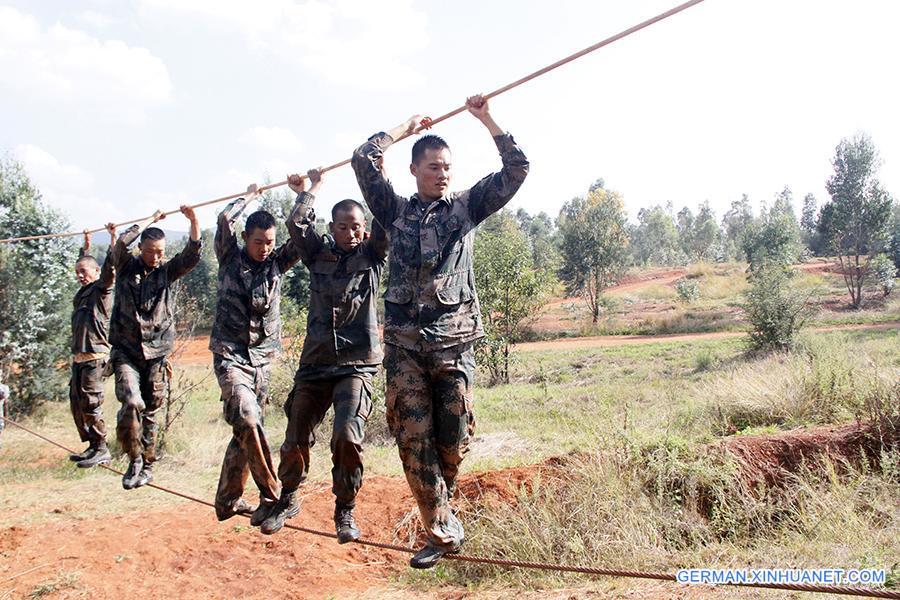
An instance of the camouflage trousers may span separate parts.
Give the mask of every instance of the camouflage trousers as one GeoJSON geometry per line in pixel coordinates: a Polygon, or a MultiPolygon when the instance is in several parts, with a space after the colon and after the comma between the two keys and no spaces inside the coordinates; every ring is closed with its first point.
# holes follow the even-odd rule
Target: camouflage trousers
{"type": "Polygon", "coordinates": [[[334,421],[331,436],[333,494],[338,505],[345,507],[355,507],[355,499],[363,478],[363,452],[364,428],[372,409],[372,378],[370,374],[356,374],[347,376],[315,380],[304,380],[296,379],[285,408],[288,419],[285,437],[280,453],[279,477],[285,491],[294,491],[307,480],[310,463],[310,449],[316,442],[315,429],[322,421],[329,407],[334,406],[334,421]]]}
{"type": "Polygon", "coordinates": [[[472,343],[464,343],[450,348],[422,353],[386,344],[384,364],[387,380],[386,413],[389,428],[396,440],[407,481],[418,506],[422,523],[426,530],[430,544],[443,548],[457,548],[464,538],[463,526],[450,509],[449,500],[455,490],[457,474],[475,427],[473,408],[474,352],[472,343]]]}
{"type": "Polygon", "coordinates": [[[102,413],[102,405],[104,401],[103,380],[102,376],[106,360],[98,359],[77,363],[73,363],[69,389],[70,408],[79,437],[82,442],[89,442],[93,448],[106,443],[107,428],[102,413]]]}
{"type": "Polygon", "coordinates": [[[120,351],[114,351],[111,358],[115,377],[115,390],[117,398],[121,405],[117,417],[117,438],[123,450],[132,461],[141,456],[146,466],[156,461],[156,442],[158,430],[157,414],[164,404],[168,391],[167,358],[163,357],[147,360],[133,358],[120,351]]]}
{"type": "Polygon", "coordinates": [[[225,420],[232,428],[232,436],[224,456],[215,502],[218,512],[226,514],[243,494],[248,475],[252,475],[260,495],[260,504],[273,504],[279,499],[280,489],[263,425],[265,404],[268,400],[270,365],[255,367],[248,364],[242,364],[220,355],[214,355],[214,370],[220,387],[225,420]]]}

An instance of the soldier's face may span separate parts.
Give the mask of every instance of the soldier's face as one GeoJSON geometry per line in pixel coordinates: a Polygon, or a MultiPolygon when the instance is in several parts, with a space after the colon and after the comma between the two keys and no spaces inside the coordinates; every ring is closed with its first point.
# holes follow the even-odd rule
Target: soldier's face
{"type": "Polygon", "coordinates": [[[242,237],[245,243],[248,254],[252,260],[259,262],[265,261],[274,249],[276,241],[276,228],[262,229],[255,226],[250,232],[244,231],[242,237]]]}
{"type": "Polygon", "coordinates": [[[165,252],[165,239],[159,240],[143,240],[139,245],[140,255],[141,259],[146,266],[150,268],[157,268],[162,262],[165,252]]]}
{"type": "Polygon", "coordinates": [[[354,249],[365,239],[366,223],[365,217],[361,210],[355,207],[351,210],[347,211],[338,211],[335,216],[335,220],[330,225],[330,230],[337,246],[342,250],[348,252],[354,249]]]}
{"type": "Polygon", "coordinates": [[[419,196],[428,200],[436,200],[442,198],[449,189],[451,174],[451,155],[449,149],[445,148],[436,149],[432,148],[427,148],[418,162],[410,164],[410,171],[416,179],[419,196]]]}
{"type": "Polygon", "coordinates": [[[96,281],[99,277],[100,269],[90,261],[84,260],[76,263],[75,270],[76,278],[80,285],[84,286],[96,281]]]}

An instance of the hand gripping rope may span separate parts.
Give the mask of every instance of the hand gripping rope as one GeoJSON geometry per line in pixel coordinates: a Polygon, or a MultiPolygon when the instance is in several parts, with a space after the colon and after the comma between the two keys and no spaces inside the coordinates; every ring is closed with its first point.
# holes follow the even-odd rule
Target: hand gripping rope
{"type": "MultiPolygon", "coordinates": [[[[515,81],[484,95],[485,99],[490,99],[575,60],[600,48],[615,42],[636,32],[702,2],[704,0],[690,0],[677,6],[564,58],[515,81]]],[[[0,243],[7,243],[52,238],[82,235],[84,231],[77,232],[53,233],[0,239],[0,243]]],[[[246,192],[238,193],[194,204],[190,208],[198,208],[231,200],[244,196],[246,192]]],[[[431,119],[429,126],[439,123],[465,111],[467,106],[463,105],[437,118],[431,119]]],[[[351,163],[349,158],[321,169],[323,172],[336,169],[351,163]]],[[[287,180],[274,183],[258,188],[259,193],[288,184],[287,180]]],[[[139,218],[116,224],[117,228],[139,222],[145,219],[139,218]]],[[[105,227],[101,227],[86,232],[93,233],[104,231],[105,227]]],[[[178,209],[162,213],[166,216],[180,212],[178,209]]],[[[405,134],[394,142],[400,141],[411,134],[405,134]]]]}
{"type": "MultiPolygon", "coordinates": [[[[675,574],[656,572],[645,572],[641,571],[522,561],[460,554],[446,554],[444,558],[458,561],[493,565],[501,567],[555,571],[619,577],[638,578],[677,582],[675,574]]],[[[733,587],[746,587],[808,592],[813,592],[877,598],[900,599],[900,591],[848,586],[801,584],[759,583],[727,583],[733,587]]],[[[358,538],[354,543],[403,553],[414,554],[418,550],[408,547],[358,538]]],[[[199,504],[214,508],[212,503],[151,482],[147,486],[199,504]]],[[[6,422],[44,441],[70,453],[74,451],[51,439],[46,437],[15,421],[5,418],[6,422]]],[[[315,529],[285,523],[284,528],[323,537],[337,539],[336,534],[315,529]]],[[[121,476],[123,473],[107,465],[100,465],[105,469],[121,476]]]]}

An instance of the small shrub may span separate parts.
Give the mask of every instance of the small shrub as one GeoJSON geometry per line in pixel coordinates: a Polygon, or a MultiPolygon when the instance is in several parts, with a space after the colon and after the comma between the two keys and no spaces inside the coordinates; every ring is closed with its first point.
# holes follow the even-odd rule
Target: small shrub
{"type": "Polygon", "coordinates": [[[748,345],[750,353],[773,351],[788,351],[794,347],[798,332],[812,313],[808,303],[809,295],[798,291],[791,283],[791,272],[779,264],[765,264],[757,267],[750,275],[751,288],[746,292],[746,301],[743,306],[750,326],[748,345]]]}
{"type": "Polygon", "coordinates": [[[879,254],[874,257],[868,262],[867,267],[871,273],[873,278],[873,282],[883,293],[886,298],[891,292],[895,284],[895,279],[897,275],[897,268],[889,257],[885,254],[879,254]]]}
{"type": "Polygon", "coordinates": [[[680,301],[687,303],[692,303],[698,300],[700,296],[699,283],[694,279],[685,277],[678,279],[675,283],[675,287],[680,301]]]}
{"type": "Polygon", "coordinates": [[[694,372],[700,372],[707,371],[715,367],[719,362],[719,358],[715,353],[711,352],[708,348],[704,348],[697,353],[694,358],[694,372]]]}

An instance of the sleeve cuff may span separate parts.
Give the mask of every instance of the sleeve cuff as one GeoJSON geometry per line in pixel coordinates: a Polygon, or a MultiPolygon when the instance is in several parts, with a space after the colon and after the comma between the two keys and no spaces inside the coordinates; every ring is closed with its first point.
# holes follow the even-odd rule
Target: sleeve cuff
{"type": "Polygon", "coordinates": [[[368,141],[374,142],[382,149],[386,148],[394,143],[394,139],[387,133],[382,131],[377,133],[370,137],[368,141]]]}
{"type": "Polygon", "coordinates": [[[498,149],[501,153],[505,151],[513,149],[515,146],[515,142],[513,136],[507,132],[497,136],[494,136],[494,140],[496,145],[498,149]]]}

